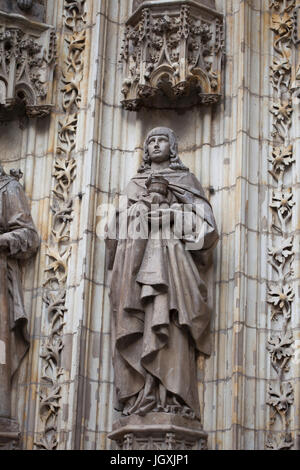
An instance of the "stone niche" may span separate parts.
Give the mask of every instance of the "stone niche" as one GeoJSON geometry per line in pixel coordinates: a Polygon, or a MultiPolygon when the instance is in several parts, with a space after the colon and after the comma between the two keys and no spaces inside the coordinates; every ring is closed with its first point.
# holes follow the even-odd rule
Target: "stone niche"
{"type": "Polygon", "coordinates": [[[122,103],[123,107],[128,110],[137,111],[141,106],[159,108],[171,108],[188,107],[198,104],[213,104],[219,102],[222,92],[222,61],[224,54],[224,38],[223,15],[215,10],[215,2],[211,0],[202,1],[188,0],[183,1],[177,0],[157,1],[134,1],[133,6],[133,13],[126,23],[126,31],[121,56],[124,63],[124,69],[125,79],[123,83],[122,92],[124,96],[122,103]]]}
{"type": "MultiPolygon", "coordinates": [[[[25,114],[29,117],[43,117],[49,114],[51,110],[53,75],[56,59],[56,37],[53,27],[16,13],[0,10],[0,121],[7,121],[15,118],[15,116],[25,114]]],[[[1,4],[8,2],[0,0],[1,4]]]]}

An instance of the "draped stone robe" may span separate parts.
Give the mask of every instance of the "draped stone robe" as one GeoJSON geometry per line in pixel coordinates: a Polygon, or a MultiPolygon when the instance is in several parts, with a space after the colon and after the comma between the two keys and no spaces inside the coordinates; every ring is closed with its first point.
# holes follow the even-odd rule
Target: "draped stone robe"
{"type": "MultiPolygon", "coordinates": [[[[210,203],[205,199],[202,187],[196,177],[188,171],[167,169],[159,172],[169,183],[168,199],[171,209],[188,203],[194,218],[199,216],[195,210],[196,205],[201,204],[204,209],[204,215],[200,222],[201,233],[192,234],[183,239],[142,239],[108,240],[109,266],[112,270],[110,298],[111,302],[113,342],[113,355],[117,408],[127,414],[137,413],[144,414],[149,411],[166,411],[165,407],[159,406],[160,398],[153,388],[153,376],[159,387],[163,387],[167,394],[177,398],[173,404],[182,405],[199,418],[199,403],[196,374],[196,357],[198,353],[210,355],[210,340],[209,336],[211,312],[207,302],[207,291],[203,275],[210,263],[212,251],[218,241],[218,234],[210,203]],[[203,247],[190,252],[185,249],[186,242],[195,244],[200,235],[203,239],[203,247]]],[[[135,214],[147,212],[141,199],[145,193],[145,182],[151,172],[146,171],[131,180],[125,192],[129,200],[127,214],[128,230],[134,222],[135,214]]]]}
{"type": "Polygon", "coordinates": [[[18,368],[22,359],[29,347],[29,339],[27,329],[28,317],[24,309],[20,261],[26,259],[33,255],[37,250],[39,246],[39,237],[33,223],[25,193],[19,182],[15,178],[5,175],[0,177],[0,230],[1,238],[7,242],[7,248],[4,250],[0,250],[0,255],[2,259],[2,266],[6,266],[1,272],[1,276],[6,276],[6,282],[0,278],[0,289],[7,286],[8,298],[8,307],[10,334],[10,368],[12,377],[18,368]]]}

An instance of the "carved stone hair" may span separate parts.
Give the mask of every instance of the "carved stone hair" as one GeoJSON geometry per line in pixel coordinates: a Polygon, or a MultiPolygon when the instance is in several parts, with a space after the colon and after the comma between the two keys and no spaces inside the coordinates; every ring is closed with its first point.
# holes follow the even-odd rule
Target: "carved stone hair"
{"type": "Polygon", "coordinates": [[[148,134],[145,140],[144,145],[144,149],[143,162],[141,166],[137,172],[141,173],[151,168],[151,161],[149,155],[148,148],[148,144],[151,137],[157,135],[162,135],[168,137],[170,145],[170,163],[169,168],[174,170],[178,170],[189,171],[189,170],[182,162],[179,157],[178,150],[178,146],[177,139],[175,133],[171,129],[164,127],[159,127],[151,130],[148,134]]]}

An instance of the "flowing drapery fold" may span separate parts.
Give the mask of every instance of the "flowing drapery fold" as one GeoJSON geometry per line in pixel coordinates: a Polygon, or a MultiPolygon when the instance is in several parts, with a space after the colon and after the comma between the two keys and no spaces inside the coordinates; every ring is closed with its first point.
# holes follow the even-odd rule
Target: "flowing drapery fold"
{"type": "MultiPolygon", "coordinates": [[[[170,208],[173,213],[181,211],[182,217],[187,217],[187,213],[182,211],[186,206],[194,219],[200,217],[198,232],[193,231],[180,237],[174,237],[175,225],[171,226],[171,237],[164,237],[160,228],[158,237],[139,238],[129,237],[115,242],[108,240],[109,265],[112,269],[110,297],[111,301],[115,379],[118,408],[137,412],[149,402],[149,407],[153,396],[154,382],[166,390],[167,394],[171,394],[199,417],[199,404],[196,375],[196,357],[198,353],[210,355],[210,341],[209,334],[211,313],[207,300],[207,289],[202,275],[209,265],[212,251],[218,241],[218,234],[212,210],[196,177],[188,171],[177,171],[169,169],[159,173],[168,180],[170,208]]],[[[150,173],[146,171],[131,180],[126,190],[128,200],[127,215],[128,229],[134,222],[134,215],[149,211],[143,203],[145,192],[145,183],[150,173]]]]}

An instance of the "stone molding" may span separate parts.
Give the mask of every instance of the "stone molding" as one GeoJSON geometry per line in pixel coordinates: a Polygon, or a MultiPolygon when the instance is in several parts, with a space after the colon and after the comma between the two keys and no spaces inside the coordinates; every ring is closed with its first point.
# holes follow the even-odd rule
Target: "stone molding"
{"type": "Polygon", "coordinates": [[[52,26],[36,22],[17,14],[10,14],[0,11],[0,121],[12,120],[24,107],[28,117],[43,117],[48,115],[54,107],[51,103],[52,96],[53,76],[56,63],[56,35],[52,26]]]}
{"type": "Polygon", "coordinates": [[[168,1],[152,2],[144,2],[133,14],[126,23],[126,31],[121,56],[124,63],[124,74],[126,78],[123,83],[122,93],[124,97],[122,104],[125,109],[133,111],[139,110],[141,106],[163,108],[189,107],[196,104],[212,104],[219,101],[222,93],[222,61],[224,54],[224,38],[223,15],[211,8],[191,0],[172,2],[168,1]]]}

